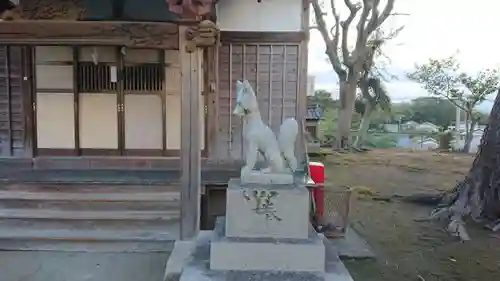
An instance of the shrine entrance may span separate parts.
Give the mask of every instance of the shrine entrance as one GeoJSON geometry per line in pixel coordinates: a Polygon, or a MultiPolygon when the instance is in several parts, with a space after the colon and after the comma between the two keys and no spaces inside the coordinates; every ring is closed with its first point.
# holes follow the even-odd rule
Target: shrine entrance
{"type": "Polygon", "coordinates": [[[153,49],[129,49],[117,47],[92,47],[36,46],[33,51],[36,63],[35,68],[35,97],[33,108],[35,112],[37,155],[64,156],[106,156],[110,155],[155,156],[169,156],[166,145],[166,99],[164,51],[153,49]]]}

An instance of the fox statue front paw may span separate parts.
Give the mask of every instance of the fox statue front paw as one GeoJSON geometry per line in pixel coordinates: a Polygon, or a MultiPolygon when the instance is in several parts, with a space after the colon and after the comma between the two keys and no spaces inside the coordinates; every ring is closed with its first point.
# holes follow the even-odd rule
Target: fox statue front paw
{"type": "Polygon", "coordinates": [[[269,167],[265,168],[264,168],[260,170],[262,173],[271,173],[271,168],[269,167]]]}
{"type": "Polygon", "coordinates": [[[245,175],[249,175],[252,171],[253,170],[252,167],[246,166],[244,166],[241,171],[241,177],[244,177],[245,175]]]}

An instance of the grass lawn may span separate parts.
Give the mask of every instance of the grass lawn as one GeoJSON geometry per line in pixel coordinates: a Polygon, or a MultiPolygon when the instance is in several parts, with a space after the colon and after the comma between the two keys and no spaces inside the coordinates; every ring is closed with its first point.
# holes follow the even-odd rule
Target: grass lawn
{"type": "MultiPolygon", "coordinates": [[[[500,235],[495,237],[492,233],[469,223],[468,228],[472,241],[462,243],[449,236],[444,229],[446,225],[430,222],[415,222],[414,219],[427,216],[432,209],[408,203],[372,201],[370,196],[358,195],[353,202],[350,220],[352,225],[371,245],[377,256],[377,260],[347,261],[346,264],[356,281],[475,281],[487,281],[500,280],[500,235]]],[[[335,154],[322,159],[326,166],[327,182],[336,185],[345,185],[371,191],[381,195],[399,194],[404,195],[419,192],[440,191],[453,188],[456,182],[463,178],[473,161],[474,155],[449,154],[430,152],[384,149],[365,153],[335,154]]]]}

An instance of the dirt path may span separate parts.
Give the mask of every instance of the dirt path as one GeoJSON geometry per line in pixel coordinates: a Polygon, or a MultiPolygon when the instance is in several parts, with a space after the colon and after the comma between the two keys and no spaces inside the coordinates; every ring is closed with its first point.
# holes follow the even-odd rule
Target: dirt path
{"type": "MultiPolygon", "coordinates": [[[[406,203],[374,201],[366,197],[361,197],[354,201],[351,216],[352,225],[372,246],[378,257],[377,261],[350,261],[346,263],[356,281],[404,281],[408,280],[425,281],[487,281],[500,280],[500,236],[494,237],[489,232],[469,225],[470,234],[473,240],[464,244],[450,237],[445,231],[443,224],[416,222],[412,219],[426,216],[431,212],[429,208],[406,203]]],[[[438,191],[453,188],[455,183],[465,175],[473,159],[473,155],[447,154],[439,154],[431,152],[411,152],[388,150],[379,150],[366,153],[332,155],[323,160],[326,164],[328,181],[337,185],[346,185],[370,190],[381,195],[399,194],[403,195],[418,192],[438,191]]]]}

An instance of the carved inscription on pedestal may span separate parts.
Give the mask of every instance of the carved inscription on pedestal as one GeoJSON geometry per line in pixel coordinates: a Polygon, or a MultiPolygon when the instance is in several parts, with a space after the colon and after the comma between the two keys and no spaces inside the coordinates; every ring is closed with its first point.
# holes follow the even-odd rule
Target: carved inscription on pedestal
{"type": "Polygon", "coordinates": [[[276,199],[279,194],[277,191],[267,190],[252,190],[249,195],[247,190],[243,191],[243,195],[246,201],[253,201],[256,207],[252,209],[256,214],[264,216],[266,220],[275,220],[280,221],[283,219],[276,215],[277,210],[275,206],[274,200],[276,199]]]}

